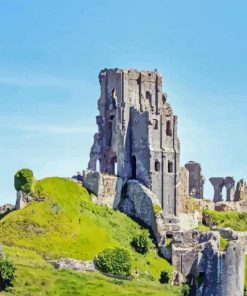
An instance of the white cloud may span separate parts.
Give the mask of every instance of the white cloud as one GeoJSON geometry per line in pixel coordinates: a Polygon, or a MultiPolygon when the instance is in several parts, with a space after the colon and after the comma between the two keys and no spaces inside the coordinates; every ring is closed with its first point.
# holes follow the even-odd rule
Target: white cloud
{"type": "Polygon", "coordinates": [[[66,127],[62,126],[48,125],[35,125],[29,124],[31,125],[0,125],[0,129],[8,129],[21,131],[29,133],[32,133],[46,135],[56,135],[73,134],[77,134],[88,133],[92,134],[96,129],[96,125],[92,126],[88,125],[86,126],[82,124],[75,124],[75,126],[66,127]]]}

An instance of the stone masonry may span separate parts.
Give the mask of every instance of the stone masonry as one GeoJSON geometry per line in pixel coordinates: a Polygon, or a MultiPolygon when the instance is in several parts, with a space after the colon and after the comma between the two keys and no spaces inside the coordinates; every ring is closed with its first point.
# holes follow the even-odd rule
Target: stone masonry
{"type": "Polygon", "coordinates": [[[235,190],[235,181],[233,177],[232,177],[229,176],[225,178],[221,177],[213,177],[209,179],[214,188],[214,196],[213,201],[215,202],[219,202],[223,201],[223,196],[222,192],[224,185],[226,189],[226,201],[228,201],[230,202],[234,200],[235,190]]]}
{"type": "Polygon", "coordinates": [[[102,173],[112,175],[116,175],[125,180],[133,179],[137,180],[151,190],[158,197],[165,215],[176,215],[177,198],[178,198],[176,187],[179,171],[180,148],[177,133],[177,118],[173,113],[171,106],[167,101],[167,97],[166,93],[162,92],[162,76],[156,71],[146,71],[111,69],[105,69],[100,72],[99,77],[101,89],[101,94],[98,102],[99,116],[97,116],[98,132],[94,137],[94,142],[91,150],[88,170],[94,171],[98,170],[102,173]]]}
{"type": "MultiPolygon", "coordinates": [[[[179,165],[180,148],[177,133],[177,119],[167,101],[167,95],[162,92],[162,78],[158,72],[130,70],[106,69],[99,73],[101,93],[98,103],[99,115],[97,117],[98,131],[95,135],[87,171],[83,174],[83,185],[97,196],[97,203],[102,203],[121,211],[148,227],[152,231],[160,252],[165,257],[174,265],[180,278],[179,283],[183,280],[189,282],[192,295],[201,296],[243,296],[244,282],[244,260],[246,240],[240,240],[236,233],[229,237],[229,232],[225,233],[219,231],[203,232],[195,230],[191,227],[187,230],[181,225],[185,224],[184,217],[189,194],[196,198],[198,203],[203,203],[203,188],[205,180],[202,174],[200,164],[191,161],[181,169],[179,165]],[[228,245],[223,251],[220,247],[220,234],[228,241],[228,245]]],[[[235,182],[231,176],[225,178],[209,178],[215,190],[214,201],[222,201],[222,187],[227,186],[227,200],[243,197],[246,189],[244,182],[237,184],[238,191],[234,192],[235,182]]]]}
{"type": "Polygon", "coordinates": [[[185,168],[189,171],[189,195],[199,199],[203,198],[204,188],[205,179],[202,173],[201,165],[198,163],[193,161],[189,161],[189,162],[185,164],[185,168]]]}

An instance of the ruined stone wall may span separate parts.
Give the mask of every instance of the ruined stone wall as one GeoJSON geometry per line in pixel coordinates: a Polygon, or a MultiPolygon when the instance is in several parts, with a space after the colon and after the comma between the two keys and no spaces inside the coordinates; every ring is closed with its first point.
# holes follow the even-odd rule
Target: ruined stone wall
{"type": "Polygon", "coordinates": [[[94,201],[99,204],[104,205],[106,205],[112,208],[116,208],[120,199],[122,187],[122,180],[116,176],[99,173],[100,172],[85,171],[83,177],[84,178],[83,185],[92,193],[96,195],[96,199],[94,201]]]}
{"type": "Polygon", "coordinates": [[[100,164],[100,172],[119,176],[123,179],[137,179],[155,193],[159,199],[165,214],[170,215],[176,214],[177,206],[177,192],[176,185],[178,177],[179,167],[179,155],[180,151],[179,142],[177,135],[177,118],[173,114],[171,107],[167,102],[167,97],[165,93],[162,93],[162,78],[157,71],[144,71],[140,72],[136,70],[106,69],[100,72],[99,77],[101,88],[101,94],[98,103],[98,107],[100,114],[97,118],[98,130],[94,138],[94,143],[91,150],[88,170],[96,171],[97,160],[100,164]]]}
{"type": "Polygon", "coordinates": [[[201,165],[198,163],[193,161],[189,161],[189,162],[185,164],[185,168],[189,171],[189,195],[199,199],[202,198],[203,198],[204,188],[205,179],[202,173],[201,165]]]}
{"type": "Polygon", "coordinates": [[[234,201],[247,201],[247,183],[242,179],[237,183],[236,190],[234,196],[234,201]]]}
{"type": "Polygon", "coordinates": [[[209,295],[226,296],[243,296],[244,286],[245,249],[245,238],[239,238],[237,234],[227,235],[221,231],[221,235],[224,235],[229,241],[229,243],[225,250],[221,250],[219,246],[220,237],[220,233],[216,231],[205,233],[198,231],[189,231],[187,232],[182,232],[174,233],[171,256],[172,258],[172,263],[180,273],[184,276],[190,284],[192,295],[201,296],[209,295]]]}

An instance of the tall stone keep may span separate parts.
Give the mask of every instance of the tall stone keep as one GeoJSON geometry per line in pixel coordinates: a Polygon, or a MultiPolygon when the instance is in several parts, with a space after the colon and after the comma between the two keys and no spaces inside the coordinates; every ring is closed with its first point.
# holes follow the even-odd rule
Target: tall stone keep
{"type": "Polygon", "coordinates": [[[91,150],[88,169],[93,171],[98,170],[103,173],[116,175],[124,180],[135,179],[153,191],[159,199],[165,215],[176,215],[177,196],[176,187],[179,171],[180,149],[179,141],[177,135],[177,118],[173,113],[172,109],[168,102],[166,93],[162,92],[162,76],[156,71],[139,71],[132,69],[127,70],[115,69],[103,69],[99,75],[99,79],[101,90],[101,94],[98,102],[99,116],[97,116],[98,132],[94,137],[94,143],[91,150]]]}
{"type": "Polygon", "coordinates": [[[202,174],[201,164],[193,161],[189,161],[189,162],[185,164],[185,168],[189,171],[189,195],[199,199],[203,198],[204,191],[204,187],[205,179],[203,175],[202,174]]]}

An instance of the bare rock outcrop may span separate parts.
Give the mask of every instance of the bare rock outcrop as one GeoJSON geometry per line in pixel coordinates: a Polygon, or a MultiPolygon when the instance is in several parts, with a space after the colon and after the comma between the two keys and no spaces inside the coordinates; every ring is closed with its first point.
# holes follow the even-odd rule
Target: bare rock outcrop
{"type": "Polygon", "coordinates": [[[86,261],[82,261],[69,258],[62,258],[54,261],[50,261],[48,262],[52,265],[57,269],[70,269],[82,272],[93,272],[97,271],[95,263],[93,260],[86,261]]]}

